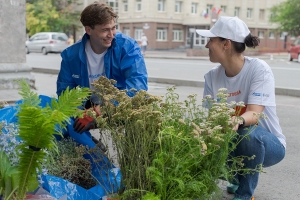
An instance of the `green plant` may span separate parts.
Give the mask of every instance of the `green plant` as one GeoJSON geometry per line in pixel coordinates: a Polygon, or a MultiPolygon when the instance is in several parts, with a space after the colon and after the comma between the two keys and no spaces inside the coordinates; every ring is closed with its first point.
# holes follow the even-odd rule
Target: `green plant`
{"type": "Polygon", "coordinates": [[[32,182],[37,182],[37,169],[40,169],[42,163],[45,155],[45,150],[57,149],[54,134],[62,134],[54,128],[58,125],[62,128],[69,122],[69,117],[78,115],[79,113],[77,108],[89,94],[89,90],[86,88],[75,88],[71,90],[67,89],[57,100],[53,99],[50,104],[43,108],[39,106],[40,100],[37,94],[31,91],[27,83],[23,79],[19,83],[21,87],[20,94],[23,97],[22,102],[19,106],[17,117],[18,117],[19,135],[22,142],[15,150],[20,150],[19,159],[19,163],[17,167],[18,175],[18,186],[16,195],[16,199],[24,199],[27,192],[32,182]]]}
{"type": "Polygon", "coordinates": [[[17,190],[18,186],[18,170],[16,166],[12,166],[7,156],[4,151],[0,151],[0,196],[0,198],[2,194],[5,197],[4,200],[15,199],[15,191],[17,190]]]}
{"type": "MultiPolygon", "coordinates": [[[[154,147],[153,146],[159,132],[161,123],[161,113],[159,110],[159,106],[161,98],[149,94],[145,91],[140,91],[132,98],[126,95],[126,91],[121,91],[112,85],[116,82],[101,76],[98,81],[94,83],[95,91],[104,102],[101,108],[102,116],[97,118],[97,121],[100,131],[105,130],[109,130],[110,132],[109,136],[113,142],[117,155],[117,159],[114,159],[113,155],[107,155],[112,161],[117,160],[116,166],[119,166],[122,173],[122,183],[126,188],[123,198],[127,195],[127,199],[136,199],[144,194],[147,190],[151,191],[151,184],[147,181],[146,172],[147,167],[151,165],[154,147]]],[[[101,141],[105,141],[104,137],[101,141]]],[[[102,166],[99,166],[100,171],[102,166]]]]}
{"type": "Polygon", "coordinates": [[[169,88],[163,102],[161,98],[151,95],[145,91],[138,91],[135,96],[131,98],[126,95],[126,91],[120,91],[113,86],[114,82],[103,77],[94,83],[95,91],[104,102],[101,108],[103,116],[97,118],[98,127],[102,130],[109,130],[108,133],[112,140],[117,153],[117,163],[120,167],[122,174],[122,187],[119,193],[122,199],[145,199],[154,198],[163,200],[184,199],[219,199],[221,194],[218,185],[219,179],[233,180],[235,173],[246,174],[259,169],[243,169],[243,157],[235,157],[229,156],[240,140],[236,138],[238,134],[232,129],[237,122],[232,122],[232,115],[236,114],[236,107],[243,107],[243,103],[230,102],[226,104],[227,98],[226,89],[220,89],[217,102],[208,96],[203,99],[203,103],[209,105],[209,110],[197,104],[196,95],[190,95],[186,101],[180,103],[179,96],[175,92],[175,87],[169,88]]]}
{"type": "Polygon", "coordinates": [[[89,189],[96,185],[96,181],[94,179],[91,174],[91,168],[92,170],[91,164],[89,160],[84,158],[83,155],[87,153],[86,147],[82,146],[78,146],[78,144],[71,138],[67,138],[61,140],[57,142],[58,152],[54,151],[48,153],[46,157],[46,162],[43,163],[43,168],[45,168],[48,174],[62,178],[80,186],[84,188],[89,189]]]}

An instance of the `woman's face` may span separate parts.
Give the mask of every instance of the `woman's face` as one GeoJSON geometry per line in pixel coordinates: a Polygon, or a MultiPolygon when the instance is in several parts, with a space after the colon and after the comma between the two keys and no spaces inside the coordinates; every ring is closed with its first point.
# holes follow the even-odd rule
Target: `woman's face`
{"type": "Polygon", "coordinates": [[[222,55],[224,55],[224,41],[221,41],[220,38],[216,37],[211,37],[205,47],[209,49],[209,55],[210,61],[216,63],[220,63],[222,55]]]}

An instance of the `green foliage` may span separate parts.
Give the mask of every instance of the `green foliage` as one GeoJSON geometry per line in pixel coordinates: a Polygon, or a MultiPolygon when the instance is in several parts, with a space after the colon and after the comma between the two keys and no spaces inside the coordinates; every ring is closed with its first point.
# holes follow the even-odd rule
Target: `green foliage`
{"type": "Polygon", "coordinates": [[[28,35],[32,35],[38,32],[48,31],[61,32],[76,31],[79,27],[79,22],[80,11],[77,10],[77,6],[81,4],[76,0],[70,0],[66,1],[62,0],[42,0],[44,1],[36,0],[27,0],[26,7],[26,28],[28,31],[28,35]]]}
{"type": "Polygon", "coordinates": [[[143,200],[160,200],[161,198],[153,193],[149,192],[147,193],[145,193],[147,194],[143,196],[142,199],[143,200]]]}
{"type": "MultiPolygon", "coordinates": [[[[146,169],[151,165],[153,152],[151,152],[155,147],[153,146],[159,132],[161,123],[161,113],[159,109],[160,98],[150,95],[145,91],[138,91],[135,96],[131,98],[127,96],[126,91],[121,91],[112,85],[108,79],[104,77],[100,77],[98,81],[93,84],[97,93],[103,100],[105,102],[101,109],[103,116],[97,118],[98,127],[102,130],[110,130],[111,134],[109,135],[114,143],[117,153],[117,167],[119,164],[122,175],[122,185],[127,186],[123,196],[127,195],[127,199],[137,199],[143,195],[147,190],[151,191],[151,184],[147,182],[146,169]],[[118,107],[114,105],[118,103],[118,107]]],[[[112,154],[107,156],[113,159],[112,154]]]]}
{"type": "Polygon", "coordinates": [[[92,169],[90,161],[84,158],[83,155],[86,154],[86,149],[82,146],[77,146],[77,143],[72,139],[63,139],[57,142],[58,152],[53,151],[49,151],[46,157],[46,161],[43,165],[43,168],[47,169],[48,174],[62,178],[80,186],[84,188],[89,189],[96,185],[96,181],[93,178],[91,174],[91,169],[92,169]]]}
{"type": "Polygon", "coordinates": [[[17,199],[23,199],[28,189],[28,183],[32,180],[37,180],[37,169],[40,169],[41,165],[46,154],[44,150],[57,150],[54,134],[61,135],[61,130],[56,129],[56,126],[63,128],[69,121],[69,117],[78,115],[77,106],[81,105],[82,101],[85,100],[89,93],[87,88],[75,88],[71,90],[67,89],[62,93],[58,100],[52,99],[51,104],[43,108],[39,106],[40,100],[37,94],[31,91],[27,83],[23,79],[20,83],[21,89],[20,94],[23,98],[23,102],[19,106],[18,118],[19,128],[19,136],[23,142],[18,147],[21,151],[19,158],[19,163],[18,170],[20,174],[19,179],[19,184],[17,194],[17,199]]]}
{"type": "Polygon", "coordinates": [[[274,23],[278,23],[279,27],[278,26],[278,30],[287,32],[291,35],[297,36],[300,35],[300,20],[299,22],[300,15],[300,11],[299,13],[300,7],[300,0],[286,0],[277,5],[273,6],[270,10],[272,14],[270,17],[270,22],[274,23]]]}
{"type": "Polygon", "coordinates": [[[15,199],[15,192],[18,187],[18,177],[19,175],[18,170],[16,166],[12,166],[9,160],[4,151],[0,151],[0,196],[4,194],[5,200],[11,199],[15,199]]]}
{"type": "Polygon", "coordinates": [[[159,199],[163,200],[184,199],[220,199],[221,194],[218,184],[220,178],[232,180],[236,173],[247,174],[260,169],[244,169],[242,161],[246,157],[231,157],[230,155],[240,140],[237,133],[231,129],[237,124],[230,119],[237,111],[233,108],[245,106],[241,103],[227,103],[227,95],[225,89],[220,90],[218,96],[218,102],[208,97],[202,100],[211,107],[207,109],[197,104],[196,95],[190,95],[187,100],[183,102],[179,101],[179,96],[175,92],[175,88],[169,88],[163,102],[161,98],[151,95],[145,91],[138,91],[135,96],[131,98],[126,95],[126,91],[120,91],[111,84],[116,82],[107,80],[104,76],[97,81],[93,83],[96,92],[105,103],[101,107],[102,116],[97,118],[98,127],[102,130],[109,130],[110,135],[117,153],[117,159],[113,159],[112,155],[108,155],[112,160],[116,160],[121,169],[122,177],[122,184],[127,189],[118,191],[122,199],[159,199]]]}
{"type": "Polygon", "coordinates": [[[38,1],[33,4],[27,3],[26,4],[26,28],[28,31],[28,35],[32,35],[38,32],[60,31],[55,26],[59,25],[59,14],[53,5],[52,6],[51,0],[46,0],[42,1],[38,1]],[[54,26],[52,25],[57,24],[54,26]]]}

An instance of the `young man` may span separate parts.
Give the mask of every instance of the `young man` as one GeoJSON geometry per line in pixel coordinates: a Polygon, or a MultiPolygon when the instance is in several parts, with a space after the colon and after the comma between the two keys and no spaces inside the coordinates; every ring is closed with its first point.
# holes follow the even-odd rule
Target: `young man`
{"type": "MultiPolygon", "coordinates": [[[[58,97],[68,86],[71,89],[77,86],[93,88],[91,83],[96,80],[101,76],[105,76],[109,79],[117,80],[116,87],[121,90],[128,90],[128,95],[133,97],[134,93],[129,90],[134,88],[137,90],[148,90],[147,79],[147,72],[144,60],[138,43],[133,39],[116,31],[116,23],[117,15],[112,8],[105,4],[94,2],[85,8],[81,14],[80,20],[84,27],[86,32],[80,41],[66,49],[61,54],[62,58],[61,67],[57,80],[57,93],[58,97]]],[[[75,130],[68,126],[69,133],[76,141],[94,148],[95,145],[88,130],[95,128],[95,124],[93,120],[86,116],[83,118],[78,118],[74,123],[75,130]],[[78,132],[83,133],[81,136],[78,132]]],[[[99,114],[99,106],[93,106],[99,104],[97,98],[92,97],[90,100],[94,110],[99,114]]]]}

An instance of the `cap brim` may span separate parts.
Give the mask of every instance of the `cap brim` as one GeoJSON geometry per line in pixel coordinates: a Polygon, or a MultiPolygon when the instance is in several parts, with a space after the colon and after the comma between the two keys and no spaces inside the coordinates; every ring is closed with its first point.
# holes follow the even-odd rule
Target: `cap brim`
{"type": "Polygon", "coordinates": [[[204,37],[217,37],[217,36],[210,32],[212,31],[209,30],[196,30],[197,34],[198,34],[204,37]]]}

